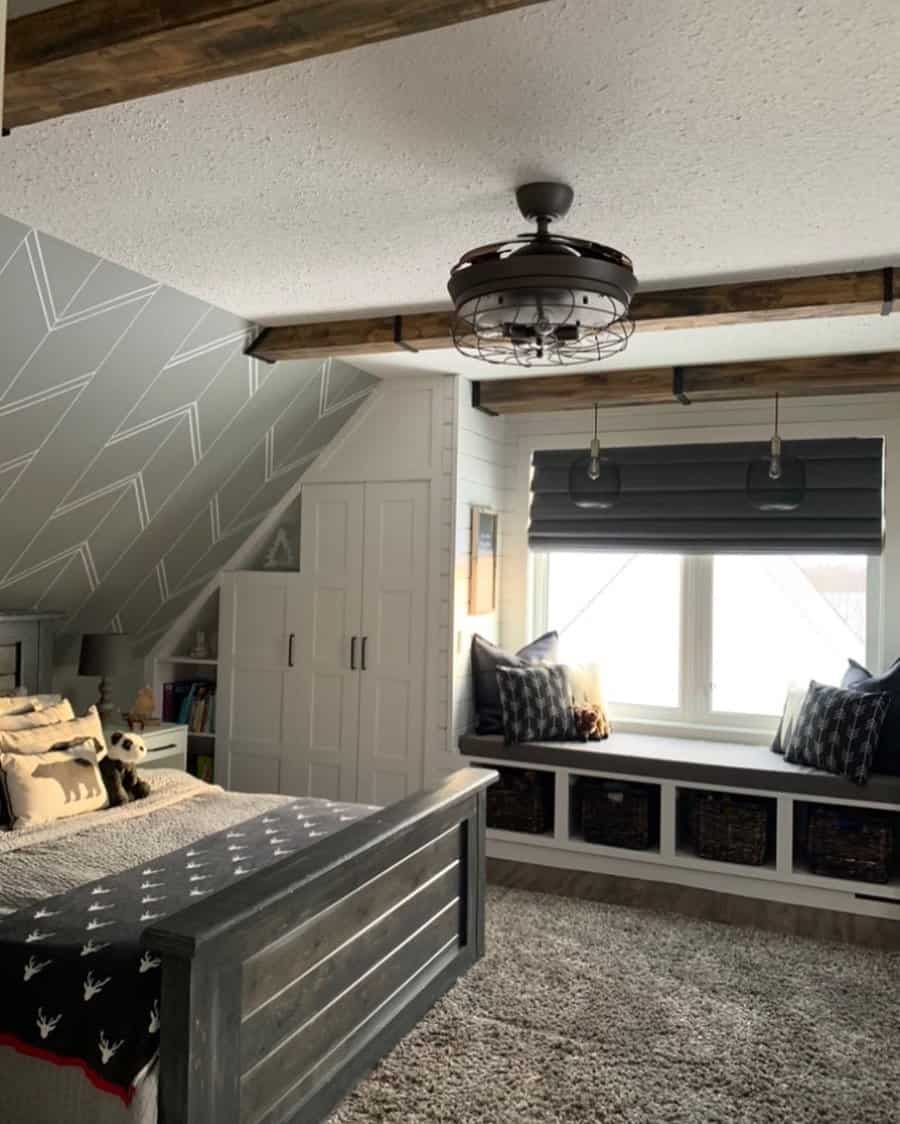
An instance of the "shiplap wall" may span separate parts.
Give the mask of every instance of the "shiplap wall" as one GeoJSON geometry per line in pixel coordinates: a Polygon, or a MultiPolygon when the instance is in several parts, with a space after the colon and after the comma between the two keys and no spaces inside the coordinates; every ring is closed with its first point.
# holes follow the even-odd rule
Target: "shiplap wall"
{"type": "Polygon", "coordinates": [[[456,477],[456,522],[453,590],[454,628],[452,722],[452,744],[473,726],[474,719],[470,657],[471,637],[476,632],[495,642],[502,643],[504,639],[501,623],[509,618],[506,584],[503,579],[503,559],[513,496],[513,467],[517,449],[508,420],[502,417],[492,417],[471,407],[471,382],[461,378],[457,380],[456,477]],[[478,505],[498,511],[498,575],[497,612],[474,616],[469,614],[469,585],[471,556],[472,509],[478,505]]]}

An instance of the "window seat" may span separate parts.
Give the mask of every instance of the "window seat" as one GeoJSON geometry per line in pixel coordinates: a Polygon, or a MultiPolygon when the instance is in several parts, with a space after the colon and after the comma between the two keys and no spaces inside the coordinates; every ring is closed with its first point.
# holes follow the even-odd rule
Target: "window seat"
{"type": "Polygon", "coordinates": [[[840,777],[809,767],[791,764],[765,746],[717,742],[621,732],[602,742],[561,741],[525,743],[506,746],[501,735],[463,735],[459,741],[460,750],[468,758],[541,766],[552,765],[607,774],[624,774],[692,784],[709,784],[842,800],[900,805],[900,777],[872,774],[866,786],[858,786],[840,777]]]}

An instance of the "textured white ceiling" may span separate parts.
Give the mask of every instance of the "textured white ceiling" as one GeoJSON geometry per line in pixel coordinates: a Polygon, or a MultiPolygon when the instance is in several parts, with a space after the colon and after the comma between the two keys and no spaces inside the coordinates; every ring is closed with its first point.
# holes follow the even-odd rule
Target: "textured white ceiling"
{"type": "Polygon", "coordinates": [[[576,204],[566,230],[616,245],[633,256],[640,279],[653,282],[900,260],[900,149],[897,144],[900,19],[897,0],[762,0],[741,4],[728,0],[556,0],[527,10],[20,130],[0,146],[0,211],[246,317],[266,320],[371,309],[444,303],[447,269],[464,249],[522,229],[510,192],[517,183],[536,176],[564,176],[577,188],[576,204]]]}

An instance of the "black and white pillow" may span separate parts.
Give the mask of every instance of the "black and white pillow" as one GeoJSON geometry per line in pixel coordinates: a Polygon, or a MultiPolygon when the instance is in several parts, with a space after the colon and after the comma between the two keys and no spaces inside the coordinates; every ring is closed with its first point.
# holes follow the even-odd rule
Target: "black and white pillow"
{"type": "Polygon", "coordinates": [[[785,761],[814,767],[843,776],[858,785],[866,784],[891,700],[887,693],[863,693],[819,684],[813,681],[809,687],[789,742],[785,746],[785,761]]]}
{"type": "Polygon", "coordinates": [[[525,668],[497,667],[496,672],[503,722],[503,730],[506,744],[543,740],[563,740],[573,736],[573,717],[571,691],[565,668],[558,665],[541,665],[525,668]]]}
{"type": "Polygon", "coordinates": [[[872,772],[900,776],[900,660],[896,660],[882,675],[875,675],[858,663],[851,659],[840,686],[857,692],[872,693],[884,692],[891,696],[891,702],[872,765],[872,772]]]}
{"type": "Polygon", "coordinates": [[[555,663],[557,658],[558,633],[547,632],[514,653],[501,648],[477,634],[472,635],[471,658],[476,719],[476,732],[481,735],[502,733],[503,728],[502,713],[498,690],[496,672],[498,667],[525,667],[541,664],[555,663]]]}

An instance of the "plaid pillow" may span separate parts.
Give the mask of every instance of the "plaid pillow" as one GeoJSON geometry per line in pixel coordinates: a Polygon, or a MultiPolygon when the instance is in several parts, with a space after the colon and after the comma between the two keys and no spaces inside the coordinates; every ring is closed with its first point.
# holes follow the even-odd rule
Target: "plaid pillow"
{"type": "Polygon", "coordinates": [[[863,693],[819,684],[813,681],[809,687],[790,739],[785,748],[785,761],[814,767],[843,776],[859,786],[866,783],[891,700],[887,693],[863,693]]]}
{"type": "Polygon", "coordinates": [[[558,740],[571,738],[573,734],[573,717],[571,693],[565,668],[557,665],[543,665],[523,668],[497,667],[496,672],[502,714],[504,735],[506,744],[540,740],[558,740]]]}

